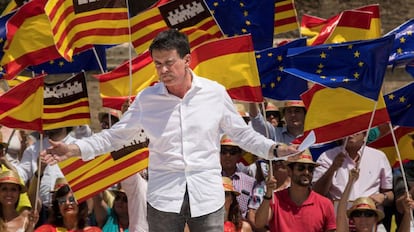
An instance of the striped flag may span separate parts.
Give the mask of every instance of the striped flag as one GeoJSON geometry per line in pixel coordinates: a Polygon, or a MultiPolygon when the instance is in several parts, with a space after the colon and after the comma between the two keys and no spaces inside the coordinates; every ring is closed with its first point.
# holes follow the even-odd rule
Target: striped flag
{"type": "Polygon", "coordinates": [[[52,129],[79,125],[90,124],[90,113],[87,88],[85,78],[85,74],[82,72],[59,83],[49,84],[45,84],[44,97],[43,122],[43,129],[48,130],[52,129]]]}
{"type": "Polygon", "coordinates": [[[278,34],[290,31],[299,29],[299,27],[295,5],[293,0],[276,0],[275,2],[274,15],[274,34],[278,34]]]}
{"type": "Polygon", "coordinates": [[[0,16],[3,16],[8,14],[13,11],[19,7],[16,2],[15,0],[10,0],[6,7],[3,11],[0,16]]]}
{"type": "Polygon", "coordinates": [[[80,202],[84,201],[89,198],[107,188],[140,171],[148,167],[148,157],[149,153],[147,148],[148,142],[147,136],[143,133],[138,134],[131,144],[127,144],[121,149],[110,154],[101,155],[90,161],[85,162],[78,158],[73,158],[63,161],[58,164],[75,195],[76,199],[80,202]]]}
{"type": "Polygon", "coordinates": [[[160,32],[170,28],[175,28],[186,34],[187,34],[192,48],[208,40],[224,37],[203,0],[182,0],[180,1],[172,1],[158,7],[152,8],[131,18],[132,43],[137,53],[140,54],[146,50],[147,50],[153,38],[160,32]]]}
{"type": "Polygon", "coordinates": [[[43,90],[44,75],[33,78],[14,87],[0,96],[0,124],[12,128],[42,131],[42,116],[43,100],[44,88],[43,90]]]}
{"type": "Polygon", "coordinates": [[[252,40],[250,35],[243,35],[234,37],[211,41],[205,43],[195,48],[192,52],[192,60],[190,66],[198,75],[205,77],[218,82],[226,87],[227,91],[232,99],[237,100],[251,102],[262,102],[263,100],[260,81],[256,61],[252,40]]]}
{"type": "Polygon", "coordinates": [[[304,93],[301,97],[307,109],[304,125],[304,138],[310,131],[314,131],[316,138],[316,143],[323,143],[333,141],[367,129],[368,128],[372,113],[375,109],[375,115],[372,123],[372,127],[384,123],[389,122],[390,120],[384,100],[382,96],[378,97],[378,102],[375,108],[376,102],[371,99],[364,97],[345,88],[329,88],[316,84],[311,89],[304,93]],[[323,109],[323,114],[320,113],[323,109]]]}
{"type": "Polygon", "coordinates": [[[55,1],[48,1],[45,7],[45,11],[50,21],[54,40],[59,53],[67,60],[71,60],[75,48],[79,48],[93,44],[117,44],[129,42],[128,15],[125,0],[76,1],[70,0],[59,0],[55,1]]]}
{"type": "Polygon", "coordinates": [[[132,89],[132,95],[134,96],[142,90],[158,81],[158,77],[155,71],[155,67],[149,52],[147,51],[132,60],[132,80],[129,75],[129,60],[120,65],[110,72],[104,74],[96,75],[95,76],[99,81],[100,95],[102,99],[102,103],[104,107],[120,110],[122,105],[130,94],[130,89],[132,89]]]}

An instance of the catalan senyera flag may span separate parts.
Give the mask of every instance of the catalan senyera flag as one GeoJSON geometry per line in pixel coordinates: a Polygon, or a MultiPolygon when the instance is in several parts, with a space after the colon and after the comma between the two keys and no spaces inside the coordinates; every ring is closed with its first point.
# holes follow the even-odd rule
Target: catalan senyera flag
{"type": "Polygon", "coordinates": [[[318,17],[307,15],[303,16],[301,24],[301,35],[309,37],[307,45],[312,46],[321,44],[340,43],[349,41],[373,39],[378,38],[382,35],[378,29],[378,25],[380,25],[379,12],[379,5],[372,5],[364,7],[350,10],[346,10],[326,20],[318,17]]]}
{"type": "Polygon", "coordinates": [[[301,78],[332,88],[340,87],[349,89],[361,95],[376,101],[383,82],[389,56],[394,40],[394,35],[378,38],[380,39],[346,42],[339,44],[326,44],[314,46],[292,48],[288,49],[287,59],[289,59],[290,67],[285,68],[283,71],[301,78]]]}
{"type": "Polygon", "coordinates": [[[6,73],[5,79],[11,79],[24,69],[27,65],[34,65],[42,63],[46,61],[60,57],[56,50],[50,28],[50,24],[47,17],[44,13],[44,7],[47,0],[33,0],[23,5],[8,21],[6,25],[7,35],[7,41],[4,50],[4,55],[0,64],[4,66],[6,73]]]}
{"type": "Polygon", "coordinates": [[[102,103],[104,107],[120,110],[122,105],[130,94],[134,96],[143,89],[158,82],[158,77],[155,71],[155,67],[152,61],[149,51],[146,51],[132,60],[132,79],[129,75],[129,60],[120,65],[110,72],[94,76],[99,80],[100,95],[102,99],[102,103]],[[130,93],[131,89],[132,93],[130,93]]]}
{"type": "Polygon", "coordinates": [[[87,88],[84,71],[58,83],[45,84],[44,96],[43,119],[43,129],[47,130],[59,128],[90,124],[90,112],[87,88]]]}
{"type": "Polygon", "coordinates": [[[298,19],[297,18],[297,14],[294,2],[294,0],[276,0],[275,2],[274,15],[274,34],[278,34],[290,31],[299,29],[298,19]]]}
{"type": "Polygon", "coordinates": [[[58,163],[76,198],[80,202],[84,201],[89,198],[109,187],[138,172],[148,167],[148,158],[149,154],[147,146],[148,144],[148,140],[144,134],[140,132],[131,144],[127,144],[120,150],[99,156],[92,160],[87,162],[83,161],[79,158],[71,158],[58,163]]]}
{"type": "Polygon", "coordinates": [[[89,1],[58,0],[56,1],[48,1],[45,6],[45,12],[49,19],[55,44],[61,56],[70,61],[76,47],[79,48],[94,44],[120,44],[125,42],[129,42],[128,13],[125,0],[119,0],[115,1],[111,0],[89,1]]]}
{"type": "Polygon", "coordinates": [[[207,42],[195,48],[192,52],[192,60],[190,66],[198,75],[214,80],[226,87],[227,91],[232,99],[249,102],[262,102],[263,98],[253,45],[252,40],[250,35],[244,35],[221,39],[207,42]]]}
{"type": "Polygon", "coordinates": [[[190,46],[194,47],[208,40],[223,37],[223,35],[203,0],[182,0],[178,1],[172,1],[157,7],[152,8],[137,15],[131,18],[131,33],[132,43],[137,53],[140,54],[149,48],[149,46],[153,38],[160,32],[170,28],[175,28],[186,34],[189,38],[190,46]]]}
{"type": "Polygon", "coordinates": [[[0,124],[12,128],[42,131],[42,120],[43,98],[44,89],[43,91],[44,75],[36,77],[26,81],[12,88],[0,96],[0,124]]]}
{"type": "MultiPolygon", "coordinates": [[[[410,127],[400,127],[398,126],[393,129],[400,155],[402,160],[406,159],[413,160],[414,158],[413,138],[414,132],[414,128],[410,127]]],[[[391,165],[392,166],[399,161],[395,145],[391,133],[389,133],[383,136],[369,144],[368,145],[375,148],[382,150],[386,155],[391,165]]]]}
{"type": "Polygon", "coordinates": [[[362,96],[354,92],[344,88],[329,88],[316,84],[301,96],[303,101],[307,109],[307,113],[305,118],[304,127],[305,135],[313,130],[316,137],[316,143],[323,143],[333,141],[353,134],[368,129],[373,110],[375,110],[374,118],[371,127],[384,123],[389,122],[390,120],[383,97],[379,95],[377,103],[371,99],[362,96]]]}

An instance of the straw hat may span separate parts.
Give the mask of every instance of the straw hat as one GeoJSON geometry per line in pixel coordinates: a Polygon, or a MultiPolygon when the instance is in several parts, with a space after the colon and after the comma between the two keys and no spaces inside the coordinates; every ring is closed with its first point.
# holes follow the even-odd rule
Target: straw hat
{"type": "Polygon", "coordinates": [[[350,218],[352,213],[357,210],[369,210],[374,211],[377,215],[377,222],[381,221],[384,217],[384,213],[380,210],[377,209],[374,202],[371,198],[367,197],[358,197],[353,203],[352,207],[349,209],[347,211],[348,218],[350,218]]]}
{"type": "Polygon", "coordinates": [[[267,102],[265,110],[267,112],[271,111],[275,111],[279,112],[279,108],[277,106],[270,102],[267,102]]]}
{"type": "Polygon", "coordinates": [[[107,112],[99,112],[98,114],[98,118],[100,122],[102,121],[104,117],[108,117],[108,113],[109,114],[114,117],[118,120],[119,120],[119,112],[117,110],[111,109],[109,113],[107,112]]]}
{"type": "Polygon", "coordinates": [[[27,191],[27,190],[24,184],[21,182],[20,177],[17,172],[15,172],[11,170],[7,170],[0,173],[0,183],[9,183],[19,185],[20,189],[20,192],[23,193],[27,191]]]}
{"type": "Polygon", "coordinates": [[[236,146],[238,147],[238,145],[233,142],[227,135],[223,135],[220,142],[221,145],[236,146]]]}
{"type": "Polygon", "coordinates": [[[285,110],[285,109],[289,107],[300,107],[305,109],[306,111],[306,108],[303,101],[299,100],[287,100],[285,101],[284,102],[284,106],[280,109],[283,115],[285,110]]]}
{"type": "Polygon", "coordinates": [[[229,177],[222,177],[223,185],[225,193],[226,192],[231,192],[235,194],[237,196],[241,195],[240,194],[239,192],[234,189],[232,181],[229,177]]]}
{"type": "Polygon", "coordinates": [[[239,103],[235,104],[234,104],[236,108],[236,109],[240,115],[240,116],[245,117],[249,117],[249,115],[246,111],[245,106],[242,104],[237,104],[239,103]]]}
{"type": "Polygon", "coordinates": [[[62,187],[66,185],[68,185],[68,183],[65,178],[61,177],[60,177],[56,179],[55,182],[53,190],[49,191],[51,192],[55,192],[57,191],[62,187]]]}
{"type": "Polygon", "coordinates": [[[312,164],[316,166],[319,166],[319,164],[313,161],[313,159],[309,149],[306,149],[301,153],[297,155],[290,157],[286,160],[286,163],[299,163],[312,164]]]}

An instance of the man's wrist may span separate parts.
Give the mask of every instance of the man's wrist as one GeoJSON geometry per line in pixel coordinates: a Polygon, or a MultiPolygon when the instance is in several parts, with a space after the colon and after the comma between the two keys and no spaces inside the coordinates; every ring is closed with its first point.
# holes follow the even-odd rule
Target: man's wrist
{"type": "Polygon", "coordinates": [[[272,198],[271,194],[269,197],[266,193],[263,197],[264,200],[271,200],[272,198]]]}
{"type": "Polygon", "coordinates": [[[273,149],[273,154],[275,158],[278,157],[278,148],[279,148],[281,144],[279,143],[275,144],[275,145],[273,149]]]}

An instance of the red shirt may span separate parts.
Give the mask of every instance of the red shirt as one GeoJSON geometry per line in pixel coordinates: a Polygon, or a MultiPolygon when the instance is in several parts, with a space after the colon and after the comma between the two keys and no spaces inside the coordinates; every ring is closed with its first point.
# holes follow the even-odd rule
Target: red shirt
{"type": "Polygon", "coordinates": [[[324,197],[313,191],[311,191],[308,197],[302,205],[298,206],[290,199],[288,189],[283,190],[275,193],[274,204],[270,201],[270,206],[273,212],[273,216],[269,224],[271,232],[288,231],[298,231],[317,232],[331,230],[336,230],[336,219],[333,204],[329,199],[324,197]]]}
{"type": "Polygon", "coordinates": [[[57,227],[50,224],[45,224],[35,229],[35,232],[102,232],[102,231],[99,227],[91,226],[85,228],[80,230],[68,230],[62,227],[57,227]]]}

